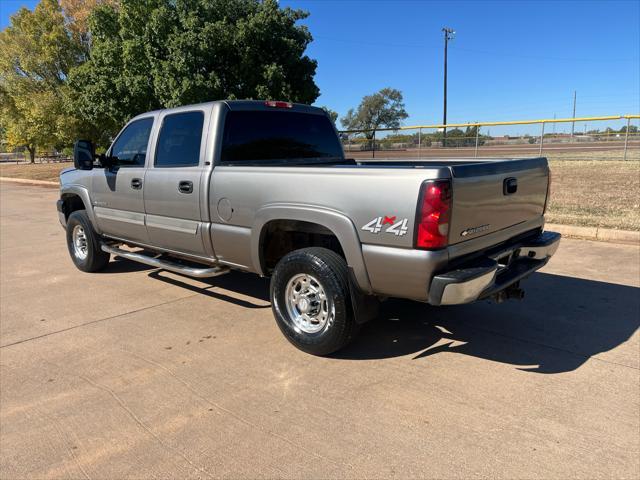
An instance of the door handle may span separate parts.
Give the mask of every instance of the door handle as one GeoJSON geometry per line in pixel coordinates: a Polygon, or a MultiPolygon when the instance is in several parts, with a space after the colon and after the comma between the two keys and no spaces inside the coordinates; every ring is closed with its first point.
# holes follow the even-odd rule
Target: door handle
{"type": "Polygon", "coordinates": [[[178,186],[178,190],[182,193],[189,194],[193,192],[193,182],[191,181],[180,181],[178,186]]]}
{"type": "Polygon", "coordinates": [[[141,189],[142,187],[142,180],[139,178],[133,178],[131,181],[131,188],[136,189],[141,189]]]}
{"type": "Polygon", "coordinates": [[[506,178],[503,182],[503,194],[505,195],[509,195],[515,193],[516,193],[518,185],[517,184],[517,179],[513,177],[509,177],[511,178],[506,178]]]}

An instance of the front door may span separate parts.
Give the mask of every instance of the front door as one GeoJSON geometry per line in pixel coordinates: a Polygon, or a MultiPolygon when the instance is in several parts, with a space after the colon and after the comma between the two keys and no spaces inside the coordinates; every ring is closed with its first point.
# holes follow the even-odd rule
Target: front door
{"type": "Polygon", "coordinates": [[[195,109],[160,115],[160,127],[153,156],[153,163],[146,172],[144,198],[147,229],[151,244],[166,249],[199,256],[207,256],[203,239],[206,234],[207,222],[203,221],[201,202],[203,198],[201,180],[206,168],[204,158],[206,138],[203,134],[206,116],[204,110],[195,109]]]}
{"type": "Polygon", "coordinates": [[[154,119],[152,116],[133,121],[124,128],[114,142],[107,154],[111,159],[112,167],[94,171],[92,182],[92,194],[95,214],[98,225],[104,234],[117,238],[142,243],[149,243],[145,220],[144,199],[143,194],[145,186],[145,160],[154,119]]]}

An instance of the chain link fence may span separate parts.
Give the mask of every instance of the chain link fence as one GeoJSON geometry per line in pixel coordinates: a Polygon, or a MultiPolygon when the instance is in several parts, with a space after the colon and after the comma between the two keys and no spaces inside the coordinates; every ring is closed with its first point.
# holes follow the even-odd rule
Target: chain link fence
{"type": "MultiPolygon", "coordinates": [[[[13,164],[30,163],[29,153],[20,149],[17,149],[11,152],[0,152],[0,164],[13,164]]],[[[34,163],[59,163],[72,162],[73,158],[70,156],[63,153],[53,152],[41,152],[36,155],[34,163]]]]}
{"type": "Polygon", "coordinates": [[[356,130],[341,131],[340,136],[346,156],[357,159],[388,158],[406,159],[415,158],[471,158],[545,156],[552,159],[577,160],[603,159],[610,160],[640,160],[640,115],[613,116],[498,122],[474,122],[443,125],[423,125],[403,127],[396,129],[356,130]]]}

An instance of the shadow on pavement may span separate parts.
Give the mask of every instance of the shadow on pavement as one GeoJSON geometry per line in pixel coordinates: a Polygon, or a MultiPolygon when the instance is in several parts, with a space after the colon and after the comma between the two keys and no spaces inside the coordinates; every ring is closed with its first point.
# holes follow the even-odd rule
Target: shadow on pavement
{"type": "MultiPolygon", "coordinates": [[[[594,355],[611,350],[629,339],[640,326],[640,288],[543,273],[537,273],[522,283],[526,293],[524,301],[509,301],[499,305],[488,301],[459,306],[437,307],[406,300],[390,299],[382,304],[379,317],[365,325],[353,343],[331,357],[339,359],[358,360],[381,359],[414,354],[414,359],[423,359],[437,354],[456,353],[514,365],[525,371],[540,373],[560,373],[577,369],[594,355]]],[[[205,295],[248,308],[269,308],[269,279],[234,271],[222,276],[198,281],[210,286],[195,286],[175,276],[167,276],[160,270],[153,269],[149,277],[205,295]],[[256,299],[259,304],[220,292],[218,288],[256,299]]],[[[111,264],[109,271],[144,270],[149,267],[122,260],[111,264]]]]}
{"type": "Polygon", "coordinates": [[[116,256],[109,262],[107,267],[103,270],[96,273],[103,274],[128,273],[149,270],[153,270],[153,267],[140,263],[132,261],[116,256]]]}
{"type": "Polygon", "coordinates": [[[189,283],[188,277],[184,277],[186,281],[182,281],[177,274],[171,277],[165,275],[162,270],[155,270],[149,274],[149,277],[201,294],[241,306],[254,309],[270,308],[269,287],[269,280],[265,278],[261,278],[257,275],[232,271],[222,276],[210,278],[197,279],[197,281],[209,285],[205,287],[196,286],[189,283]],[[260,300],[262,304],[257,304],[225,294],[213,289],[223,289],[260,300]]]}
{"type": "Polygon", "coordinates": [[[557,373],[575,370],[594,355],[613,349],[630,338],[640,325],[640,289],[633,287],[556,275],[537,273],[522,283],[527,295],[523,301],[510,301],[499,305],[486,301],[468,305],[437,308],[416,302],[397,300],[389,300],[383,304],[379,318],[365,326],[354,343],[333,357],[356,360],[379,359],[414,354],[414,360],[445,353],[456,353],[516,365],[522,370],[539,373],[557,373]]]}

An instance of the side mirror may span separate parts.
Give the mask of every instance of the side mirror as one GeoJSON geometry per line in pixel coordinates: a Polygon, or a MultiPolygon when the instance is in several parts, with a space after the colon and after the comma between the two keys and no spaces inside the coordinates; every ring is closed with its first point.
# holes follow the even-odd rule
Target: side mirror
{"type": "Polygon", "coordinates": [[[83,140],[77,140],[74,145],[74,165],[76,169],[83,170],[90,170],[93,168],[93,164],[95,155],[94,147],[91,141],[83,140]]]}
{"type": "Polygon", "coordinates": [[[104,168],[110,168],[110,167],[112,163],[109,157],[107,157],[104,153],[100,153],[102,154],[97,155],[97,159],[100,166],[104,168]]]}

